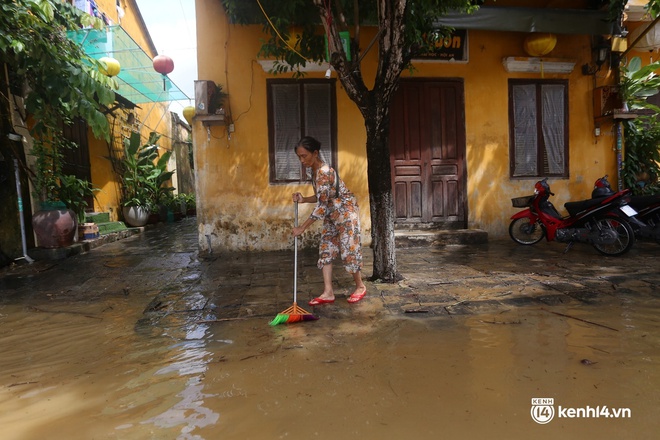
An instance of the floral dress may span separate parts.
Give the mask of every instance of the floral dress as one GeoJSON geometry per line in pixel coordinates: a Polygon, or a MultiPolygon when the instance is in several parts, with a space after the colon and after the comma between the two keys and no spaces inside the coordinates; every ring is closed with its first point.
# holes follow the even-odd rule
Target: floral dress
{"type": "Polygon", "coordinates": [[[333,261],[339,254],[348,273],[356,273],[363,267],[362,258],[359,213],[359,208],[356,198],[347,188],[334,169],[324,163],[316,172],[313,177],[312,182],[317,199],[317,204],[310,217],[316,220],[323,220],[323,225],[320,244],[318,265],[319,269],[333,261]]]}

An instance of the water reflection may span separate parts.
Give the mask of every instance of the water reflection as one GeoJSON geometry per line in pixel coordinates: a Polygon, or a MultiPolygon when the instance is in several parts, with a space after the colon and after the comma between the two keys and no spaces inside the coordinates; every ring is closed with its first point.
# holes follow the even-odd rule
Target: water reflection
{"type": "Polygon", "coordinates": [[[414,434],[418,438],[480,438],[495,434],[499,438],[564,438],[569,437],[639,438],[658,429],[656,413],[660,392],[658,299],[645,298],[643,302],[629,300],[602,305],[556,309],[566,317],[538,308],[518,308],[494,315],[349,323],[331,319],[273,328],[258,319],[199,324],[181,319],[178,327],[165,329],[160,335],[134,333],[129,325],[136,317],[114,311],[106,312],[102,322],[79,315],[29,313],[25,308],[5,306],[0,310],[3,355],[0,361],[0,421],[5,439],[51,438],[47,433],[60,432],[63,439],[84,440],[101,436],[126,439],[166,438],[187,439],[239,438],[389,438],[414,434]],[[530,417],[530,400],[536,397],[551,397],[559,404],[572,407],[601,406],[631,409],[632,419],[556,419],[546,426],[537,425],[530,417]],[[331,416],[318,417],[324,411],[331,416]]]}
{"type": "MultiPolygon", "coordinates": [[[[267,323],[279,309],[271,296],[284,293],[284,302],[290,303],[290,287],[273,290],[268,286],[287,282],[273,261],[268,277],[248,277],[255,265],[244,265],[239,258],[220,272],[205,271],[193,251],[167,253],[167,241],[148,237],[127,242],[124,254],[106,246],[89,255],[82,278],[77,267],[57,268],[21,280],[14,294],[0,298],[0,422],[3,440],[175,439],[314,438],[324,439],[459,438],[555,439],[560,438],[652,438],[660,428],[656,413],[660,403],[660,302],[651,277],[618,284],[618,290],[598,293],[598,301],[572,301],[567,305],[514,307],[495,314],[395,316],[379,305],[377,295],[355,308],[340,301],[325,309],[319,321],[272,327],[267,323]],[[630,408],[632,418],[556,418],[546,425],[537,424],[530,416],[532,398],[553,398],[557,406],[630,408]],[[243,301],[256,312],[225,320],[213,318],[228,310],[235,310],[243,301]]],[[[464,294],[464,283],[437,287],[452,294],[464,294]]],[[[481,295],[475,283],[470,294],[481,295]]],[[[593,292],[607,283],[594,283],[593,292]]]]}
{"type": "Polygon", "coordinates": [[[219,414],[205,406],[206,400],[218,395],[204,393],[204,378],[214,354],[206,349],[206,336],[208,332],[208,326],[189,324],[186,328],[185,340],[169,347],[176,352],[169,363],[155,372],[155,375],[164,375],[188,376],[183,390],[175,395],[181,399],[165,411],[142,422],[145,425],[152,424],[160,428],[181,428],[180,433],[176,439],[200,439],[204,438],[193,434],[193,430],[215,424],[219,418],[219,414]]]}

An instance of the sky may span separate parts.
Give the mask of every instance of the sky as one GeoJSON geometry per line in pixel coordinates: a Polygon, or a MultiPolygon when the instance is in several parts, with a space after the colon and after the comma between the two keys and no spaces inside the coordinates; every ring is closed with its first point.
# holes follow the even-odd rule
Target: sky
{"type": "Polygon", "coordinates": [[[159,54],[166,55],[174,60],[174,69],[168,76],[190,99],[190,101],[178,101],[170,103],[170,111],[177,113],[183,119],[182,112],[183,108],[189,105],[194,105],[194,82],[197,78],[196,43],[195,10],[195,0],[137,0],[137,3],[155,46],[159,54]]]}

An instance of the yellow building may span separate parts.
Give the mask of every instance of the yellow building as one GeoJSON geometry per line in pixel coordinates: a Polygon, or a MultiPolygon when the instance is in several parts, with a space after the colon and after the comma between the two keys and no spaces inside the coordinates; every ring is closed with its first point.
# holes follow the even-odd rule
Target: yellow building
{"type": "MultiPolygon", "coordinates": [[[[99,191],[87,200],[88,211],[107,214],[112,222],[125,220],[122,211],[121,179],[115,163],[123,157],[124,140],[137,131],[145,144],[151,131],[161,135],[158,144],[160,157],[166,151],[173,151],[168,169],[179,168],[181,175],[175,175],[173,186],[181,186],[185,192],[194,192],[192,169],[187,165],[190,127],[169,110],[169,102],[188,98],[167,75],[169,66],[160,69],[154,61],[158,54],[135,0],[65,0],[71,5],[102,20],[105,25],[101,30],[86,28],[67,33],[70,39],[80,44],[88,55],[95,59],[108,58],[118,61],[119,70],[107,73],[116,79],[115,102],[101,110],[110,123],[110,140],[96,138],[84,120],[78,120],[63,129],[64,138],[76,144],[77,148],[64,151],[62,174],[75,176],[90,183],[99,191]],[[185,161],[178,168],[176,160],[185,161]]],[[[32,155],[33,141],[28,128],[31,124],[30,115],[26,114],[23,104],[24,97],[13,91],[7,92],[16,94],[9,97],[13,109],[7,119],[11,125],[5,131],[17,133],[17,139],[22,139],[23,150],[20,154],[30,170],[36,170],[36,157],[32,155]]],[[[11,203],[12,207],[1,212],[0,240],[3,256],[0,260],[2,264],[21,256],[21,236],[15,211],[17,203],[11,203]]],[[[35,196],[28,200],[32,188],[25,179],[22,187],[27,247],[41,246],[30,234],[30,215],[40,209],[40,201],[35,196]]],[[[12,185],[11,198],[15,200],[16,192],[12,185]]]]}
{"type": "MultiPolygon", "coordinates": [[[[615,81],[616,52],[612,50],[612,27],[605,21],[606,11],[587,10],[587,1],[496,1],[487,1],[474,17],[448,16],[442,23],[457,28],[455,36],[444,43],[445,50],[427,58],[414,60],[412,71],[405,72],[391,108],[390,144],[394,201],[397,226],[484,229],[491,237],[506,236],[512,213],[511,198],[531,194],[535,181],[548,176],[558,207],[570,200],[589,198],[596,179],[607,174],[615,185],[618,165],[615,108],[601,99],[615,81]]],[[[288,73],[272,74],[273,61],[257,57],[264,36],[261,25],[242,26],[230,24],[220,1],[196,0],[199,83],[215,82],[228,94],[222,115],[212,115],[205,107],[193,124],[197,179],[199,242],[201,249],[270,250],[289,248],[293,212],[291,193],[312,194],[311,185],[304,183],[292,148],[302,133],[325,139],[326,159],[332,162],[361,205],[364,244],[371,242],[364,120],[353,102],[348,98],[334,72],[325,73],[329,65],[308,66],[301,80],[288,73]]],[[[374,77],[377,50],[371,50],[361,60],[365,78],[374,77]]],[[[374,36],[376,29],[362,26],[360,46],[364,51],[374,36]]],[[[197,89],[196,106],[208,98],[197,89]]],[[[311,208],[301,206],[303,220],[311,208]]]]}
{"type": "Polygon", "coordinates": [[[118,87],[116,91],[118,99],[117,105],[107,113],[111,128],[112,138],[110,144],[103,140],[95,139],[89,132],[89,164],[92,184],[100,189],[94,202],[94,211],[111,213],[112,220],[122,220],[120,190],[112,164],[107,157],[121,157],[123,149],[123,139],[129,137],[131,132],[138,131],[145,143],[152,131],[161,134],[158,144],[162,151],[171,151],[173,143],[172,132],[173,123],[171,114],[168,109],[170,101],[188,98],[168,77],[155,71],[152,61],[158,54],[135,0],[98,0],[94,2],[82,1],[74,1],[74,4],[98,16],[102,16],[108,26],[103,31],[81,30],[77,38],[83,45],[87,53],[94,58],[109,57],[117,59],[122,67],[117,77],[118,87]],[[95,10],[89,11],[90,5],[95,5],[95,10]]]}

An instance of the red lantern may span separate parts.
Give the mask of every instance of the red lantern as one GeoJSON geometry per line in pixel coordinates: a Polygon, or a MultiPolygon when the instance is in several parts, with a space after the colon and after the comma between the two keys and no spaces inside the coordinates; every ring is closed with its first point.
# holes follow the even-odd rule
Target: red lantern
{"type": "Polygon", "coordinates": [[[164,75],[168,74],[173,71],[174,67],[174,63],[172,59],[165,55],[157,55],[153,60],[153,67],[155,71],[164,75]]]}

